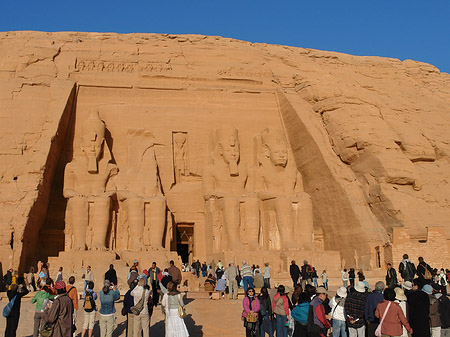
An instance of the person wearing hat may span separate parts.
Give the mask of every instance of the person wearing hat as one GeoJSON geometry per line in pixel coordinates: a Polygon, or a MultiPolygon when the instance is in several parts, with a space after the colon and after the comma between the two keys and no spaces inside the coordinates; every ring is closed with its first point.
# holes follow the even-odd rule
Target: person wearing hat
{"type": "Polygon", "coordinates": [[[327,316],[325,314],[325,309],[323,305],[323,301],[327,299],[328,291],[322,285],[316,289],[316,297],[311,301],[310,305],[310,309],[313,315],[309,315],[308,320],[308,336],[313,337],[323,337],[327,336],[327,331],[331,326],[327,316]]]}
{"type": "Polygon", "coordinates": [[[72,336],[74,331],[72,331],[73,313],[73,305],[72,301],[69,296],[66,295],[66,285],[64,281],[59,281],[55,283],[55,288],[58,294],[55,298],[53,304],[49,304],[45,310],[43,317],[44,321],[53,324],[53,337],[63,337],[72,336]]]}
{"type": "Polygon", "coordinates": [[[368,337],[375,337],[375,332],[377,328],[379,323],[379,319],[375,315],[375,311],[379,303],[383,302],[384,298],[383,296],[383,292],[385,288],[385,284],[381,281],[378,281],[375,285],[375,290],[367,296],[367,301],[365,307],[365,318],[367,322],[368,337]]]}
{"type": "Polygon", "coordinates": [[[395,291],[391,288],[387,288],[384,292],[384,301],[378,304],[375,312],[375,316],[380,320],[381,330],[382,336],[400,336],[402,333],[402,326],[405,327],[408,332],[412,334],[413,331],[404,314],[401,308],[398,304],[394,302],[396,295],[395,291]]]}
{"type": "Polygon", "coordinates": [[[225,271],[224,275],[228,281],[229,291],[229,299],[233,299],[237,300],[238,298],[238,281],[237,283],[238,270],[234,263],[234,261],[230,261],[229,266],[225,271]]]}
{"type": "Polygon", "coordinates": [[[428,294],[423,291],[419,289],[420,279],[414,279],[413,282],[412,292],[407,296],[408,307],[409,311],[409,321],[412,328],[414,332],[412,337],[431,337],[430,330],[429,316],[430,312],[430,303],[428,294]]]}
{"type": "Polygon", "coordinates": [[[340,337],[338,336],[346,337],[346,320],[344,310],[345,301],[347,296],[347,288],[343,287],[339,287],[335,296],[331,299],[329,304],[331,308],[332,323],[333,331],[333,337],[340,337]]]}
{"type": "Polygon", "coordinates": [[[413,291],[412,289],[413,285],[412,282],[408,281],[405,281],[402,285],[402,289],[403,289],[406,296],[407,296],[413,291]]]}
{"type": "MultiPolygon", "coordinates": [[[[431,333],[432,337],[441,337],[441,322],[439,310],[439,299],[442,295],[438,290],[434,289],[430,284],[423,285],[422,291],[428,295],[430,304],[430,313],[429,313],[431,329],[431,333]]],[[[439,288],[439,285],[436,285],[436,288],[439,288]]]]}
{"type": "Polygon", "coordinates": [[[365,337],[365,324],[366,322],[364,316],[365,305],[367,301],[368,294],[365,285],[362,281],[358,281],[354,287],[355,291],[349,293],[345,302],[344,309],[345,314],[346,312],[346,319],[350,337],[365,337]]]}
{"type": "MultiPolygon", "coordinates": [[[[396,287],[395,289],[394,287],[395,295],[395,303],[397,303],[400,307],[401,308],[404,315],[407,316],[407,298],[402,288],[396,287]]],[[[408,337],[408,334],[406,329],[403,325],[403,331],[401,336],[399,337],[408,337]]]]}

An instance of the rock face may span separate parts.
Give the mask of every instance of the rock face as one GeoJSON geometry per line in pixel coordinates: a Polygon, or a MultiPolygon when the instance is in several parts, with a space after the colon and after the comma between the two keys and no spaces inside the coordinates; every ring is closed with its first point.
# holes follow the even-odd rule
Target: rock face
{"type": "Polygon", "coordinates": [[[218,37],[186,35],[8,32],[0,34],[0,230],[0,254],[3,271],[11,266],[24,271],[39,260],[45,261],[63,252],[91,250],[115,252],[118,258],[125,258],[129,251],[178,253],[185,259],[236,258],[247,254],[261,257],[261,263],[274,260],[286,262],[308,256],[313,262],[326,264],[327,251],[340,254],[343,266],[374,269],[401,258],[403,246],[412,258],[419,255],[439,267],[449,255],[450,223],[450,75],[421,62],[374,57],[363,57],[291,47],[251,43],[218,37]],[[428,254],[423,248],[432,249],[435,239],[442,254],[428,254]],[[392,238],[398,227],[407,241],[392,238]]]}

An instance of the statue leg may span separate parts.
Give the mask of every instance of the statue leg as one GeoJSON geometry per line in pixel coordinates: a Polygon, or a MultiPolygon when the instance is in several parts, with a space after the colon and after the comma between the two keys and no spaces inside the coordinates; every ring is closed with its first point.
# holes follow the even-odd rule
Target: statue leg
{"type": "Polygon", "coordinates": [[[110,219],[110,197],[100,198],[95,199],[93,207],[93,213],[92,220],[93,224],[92,227],[93,233],[92,244],[92,248],[102,250],[106,250],[106,240],[108,232],[110,219]]]}
{"type": "Polygon", "coordinates": [[[143,243],[144,225],[144,203],[143,199],[139,198],[130,198],[126,200],[128,219],[128,223],[130,231],[130,237],[131,237],[129,250],[140,250],[144,247],[143,243]]]}
{"type": "Polygon", "coordinates": [[[158,196],[151,199],[150,204],[150,217],[149,215],[150,222],[148,226],[150,227],[150,235],[149,242],[153,248],[163,248],[163,239],[166,222],[166,201],[165,197],[158,196]]]}
{"type": "Polygon", "coordinates": [[[313,222],[313,211],[311,198],[307,193],[302,193],[296,196],[299,200],[297,207],[298,212],[297,217],[298,226],[300,230],[300,241],[303,249],[313,249],[313,229],[314,231],[313,222]]]}
{"type": "Polygon", "coordinates": [[[287,249],[295,247],[294,229],[293,214],[292,201],[287,198],[278,197],[275,201],[275,205],[277,224],[280,235],[281,249],[287,249]]]}
{"type": "Polygon", "coordinates": [[[88,204],[88,200],[83,197],[74,197],[69,199],[67,206],[69,208],[70,206],[71,219],[70,219],[72,226],[72,233],[67,233],[67,235],[72,236],[73,240],[73,250],[86,250],[86,235],[89,217],[88,204]]]}
{"type": "Polygon", "coordinates": [[[238,249],[242,247],[240,236],[240,220],[239,203],[239,199],[232,197],[224,198],[220,200],[223,208],[224,226],[227,234],[228,240],[228,247],[232,250],[238,249]]]}
{"type": "Polygon", "coordinates": [[[250,197],[245,199],[245,242],[247,242],[251,248],[256,248],[260,247],[259,235],[260,231],[259,212],[259,199],[250,197]]]}

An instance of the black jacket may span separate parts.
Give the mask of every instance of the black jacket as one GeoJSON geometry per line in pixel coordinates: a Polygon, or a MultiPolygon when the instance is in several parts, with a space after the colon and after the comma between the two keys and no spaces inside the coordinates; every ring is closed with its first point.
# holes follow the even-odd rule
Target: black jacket
{"type": "Polygon", "coordinates": [[[290,267],[290,274],[291,278],[296,279],[298,279],[300,275],[300,270],[298,266],[299,265],[293,264],[291,264],[290,267]]]}

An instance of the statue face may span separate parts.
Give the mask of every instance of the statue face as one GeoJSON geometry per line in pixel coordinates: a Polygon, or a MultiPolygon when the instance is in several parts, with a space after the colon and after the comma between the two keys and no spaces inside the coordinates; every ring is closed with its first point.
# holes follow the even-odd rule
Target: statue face
{"type": "Polygon", "coordinates": [[[271,163],[276,166],[280,166],[285,167],[287,163],[288,158],[288,154],[287,150],[286,145],[283,141],[278,140],[277,142],[272,142],[275,144],[269,144],[271,145],[267,146],[271,163]]]}
{"type": "Polygon", "coordinates": [[[82,147],[83,151],[88,158],[94,158],[98,161],[102,152],[104,138],[99,137],[96,132],[91,132],[93,133],[89,135],[85,135],[82,140],[82,147]]]}
{"type": "Polygon", "coordinates": [[[239,144],[236,138],[230,137],[229,141],[221,142],[220,145],[220,152],[226,164],[233,163],[237,163],[239,159],[240,155],[239,150],[239,144]]]}

